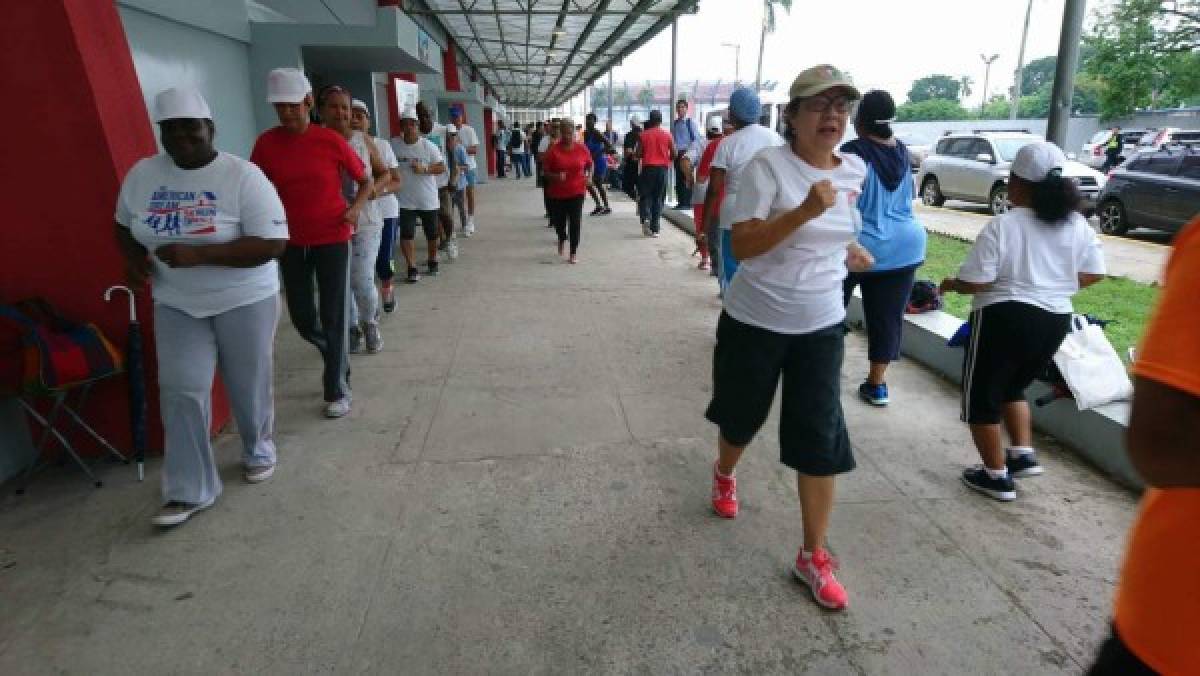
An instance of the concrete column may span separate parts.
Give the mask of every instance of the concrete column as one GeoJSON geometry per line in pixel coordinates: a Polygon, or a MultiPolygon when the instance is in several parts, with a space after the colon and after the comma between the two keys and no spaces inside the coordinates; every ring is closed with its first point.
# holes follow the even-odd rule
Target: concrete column
{"type": "Polygon", "coordinates": [[[1047,127],[1047,139],[1061,148],[1065,148],[1068,124],[1070,119],[1075,75],[1078,67],[1080,42],[1083,23],[1086,11],[1086,0],[1066,0],[1063,19],[1051,105],[1047,127]]]}

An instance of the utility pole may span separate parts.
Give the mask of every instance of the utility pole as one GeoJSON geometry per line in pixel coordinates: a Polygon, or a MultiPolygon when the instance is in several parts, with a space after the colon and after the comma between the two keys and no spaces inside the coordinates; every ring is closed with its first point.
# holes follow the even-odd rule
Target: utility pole
{"type": "Polygon", "coordinates": [[[1079,59],[1079,46],[1086,9],[1086,0],[1066,0],[1065,5],[1051,104],[1047,126],[1047,139],[1062,148],[1066,142],[1067,130],[1070,118],[1075,76],[1079,59]]]}
{"type": "Polygon", "coordinates": [[[676,95],[677,77],[677,37],[678,21],[677,19],[672,22],[672,43],[670,67],[670,79],[668,96],[669,102],[669,109],[668,118],[673,120],[673,104],[676,95]]]}
{"type": "Polygon", "coordinates": [[[987,101],[990,76],[990,69],[993,63],[999,58],[999,54],[993,54],[991,57],[981,54],[981,58],[985,64],[985,76],[981,100],[980,110],[982,111],[986,105],[987,101]]]}
{"type": "Polygon", "coordinates": [[[1024,57],[1033,3],[1033,0],[1028,0],[1027,9],[1025,17],[1017,64],[1015,72],[1015,78],[1013,92],[1013,100],[1010,109],[1010,120],[1016,120],[1018,116],[1019,101],[1022,95],[1022,88],[1024,57]]]}

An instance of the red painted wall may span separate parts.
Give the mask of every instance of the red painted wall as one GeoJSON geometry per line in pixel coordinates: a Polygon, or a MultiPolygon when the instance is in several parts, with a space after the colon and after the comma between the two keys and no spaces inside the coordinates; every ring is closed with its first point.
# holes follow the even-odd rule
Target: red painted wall
{"type": "Polygon", "coordinates": [[[489,175],[496,175],[496,159],[495,146],[493,138],[493,134],[495,130],[495,124],[492,108],[483,108],[483,150],[486,154],[487,160],[487,170],[489,175]]]}
{"type": "MultiPolygon", "coordinates": [[[[0,59],[0,81],[8,92],[20,92],[21,105],[0,106],[0,125],[9,130],[0,167],[0,183],[6,187],[6,217],[0,221],[0,300],[7,302],[33,296],[45,297],[69,318],[96,323],[118,346],[124,346],[128,316],[126,301],[105,304],[101,295],[109,285],[124,283],[123,265],[112,234],[114,206],[121,179],[134,162],[157,151],[126,37],[114,3],[91,0],[41,0],[6,4],[0,24],[0,37],[11,58],[0,59]]],[[[84,417],[120,449],[129,449],[125,378],[116,378],[95,387],[84,417]]],[[[145,337],[151,450],[162,450],[149,288],[139,290],[139,313],[145,337]]],[[[223,426],[230,416],[221,394],[214,409],[214,427],[223,426]]],[[[96,451],[90,444],[82,443],[81,451],[96,451]]]]}
{"type": "Polygon", "coordinates": [[[449,92],[453,92],[462,91],[460,77],[457,62],[456,47],[453,40],[448,40],[447,48],[443,52],[443,69],[445,89],[449,92]]]}

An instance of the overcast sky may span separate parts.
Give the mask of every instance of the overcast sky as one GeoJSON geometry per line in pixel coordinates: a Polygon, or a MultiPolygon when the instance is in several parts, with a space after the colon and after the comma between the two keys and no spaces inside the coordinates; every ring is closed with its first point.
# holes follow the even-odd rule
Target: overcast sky
{"type": "MultiPolygon", "coordinates": [[[[763,63],[764,80],[779,80],[785,88],[800,70],[819,63],[831,63],[850,73],[861,88],[884,88],[901,104],[914,80],[934,73],[973,77],[975,84],[968,105],[980,105],[985,69],[980,54],[1000,54],[991,69],[989,89],[993,94],[1005,93],[1012,84],[1027,0],[795,0],[790,16],[780,12],[776,32],[768,36],[763,63]]],[[[719,46],[724,42],[740,44],[740,80],[753,83],[762,17],[761,3],[757,0],[701,0],[699,13],[682,17],[679,22],[678,80],[733,78],[735,49],[719,46]]],[[[614,82],[670,79],[670,30],[666,30],[614,69],[614,82]]],[[[1034,0],[1025,62],[1057,52],[1064,0],[1034,0]]],[[[1088,2],[1089,25],[1092,11],[1106,0],[1088,2]]]]}

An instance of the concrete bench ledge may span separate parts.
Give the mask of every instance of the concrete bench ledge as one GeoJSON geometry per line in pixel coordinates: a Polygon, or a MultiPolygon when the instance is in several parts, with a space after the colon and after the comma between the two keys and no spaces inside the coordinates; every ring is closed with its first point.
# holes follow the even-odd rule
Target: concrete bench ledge
{"type": "MultiPolygon", "coordinates": [[[[1032,407],[1035,427],[1040,431],[1053,436],[1120,483],[1138,490],[1144,485],[1129,461],[1124,446],[1125,433],[1129,418],[1130,402],[1119,402],[1080,412],[1072,400],[1060,400],[1043,407],[1036,407],[1032,402],[1049,391],[1049,386],[1036,382],[1027,393],[1032,407]]],[[[906,315],[905,330],[901,349],[903,354],[957,384],[961,384],[963,349],[948,347],[947,343],[964,321],[940,310],[918,315],[906,315]]],[[[679,228],[694,235],[695,227],[691,215],[682,211],[666,209],[663,216],[679,228]]],[[[852,325],[862,326],[861,301],[857,293],[848,310],[848,319],[852,325]]]]}

